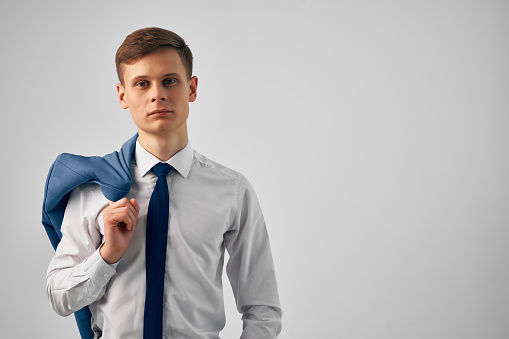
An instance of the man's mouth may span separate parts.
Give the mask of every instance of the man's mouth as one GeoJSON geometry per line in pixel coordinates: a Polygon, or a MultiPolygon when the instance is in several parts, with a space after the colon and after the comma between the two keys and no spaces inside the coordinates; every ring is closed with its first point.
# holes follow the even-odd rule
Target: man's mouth
{"type": "Polygon", "coordinates": [[[149,115],[162,115],[172,113],[172,111],[171,110],[163,109],[158,109],[160,110],[155,110],[149,113],[149,115]]]}

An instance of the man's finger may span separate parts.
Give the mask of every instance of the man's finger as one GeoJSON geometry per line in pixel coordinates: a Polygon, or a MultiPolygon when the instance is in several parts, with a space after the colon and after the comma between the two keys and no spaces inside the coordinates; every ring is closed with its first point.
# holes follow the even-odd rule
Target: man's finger
{"type": "Polygon", "coordinates": [[[130,201],[132,206],[135,208],[137,214],[138,212],[139,214],[140,207],[137,202],[136,199],[132,198],[130,201]]]}
{"type": "Polygon", "coordinates": [[[127,224],[132,224],[134,219],[130,210],[128,207],[123,207],[119,208],[116,208],[111,210],[109,214],[110,214],[110,219],[117,223],[119,223],[123,222],[127,224]]]}

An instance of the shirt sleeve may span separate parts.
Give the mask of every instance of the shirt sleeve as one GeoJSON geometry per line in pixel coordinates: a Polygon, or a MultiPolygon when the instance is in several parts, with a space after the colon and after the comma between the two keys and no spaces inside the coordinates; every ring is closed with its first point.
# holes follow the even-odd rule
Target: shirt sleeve
{"type": "Polygon", "coordinates": [[[62,238],[49,265],[46,278],[47,292],[51,306],[59,315],[66,316],[98,300],[104,295],[110,278],[115,274],[118,263],[110,265],[103,260],[98,249],[102,242],[102,235],[96,219],[91,212],[91,187],[78,187],[72,192],[66,208],[61,228],[62,238]]]}
{"type": "Polygon", "coordinates": [[[279,301],[275,272],[266,226],[259,203],[253,188],[244,177],[240,182],[238,189],[237,204],[230,230],[225,235],[225,244],[230,256],[226,269],[232,288],[236,302],[238,311],[243,314],[243,331],[241,339],[262,339],[276,338],[281,330],[281,321],[282,313],[279,301]]]}

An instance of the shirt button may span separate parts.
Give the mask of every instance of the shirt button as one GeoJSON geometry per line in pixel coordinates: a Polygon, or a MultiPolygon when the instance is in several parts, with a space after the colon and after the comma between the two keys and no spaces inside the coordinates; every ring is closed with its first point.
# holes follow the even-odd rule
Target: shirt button
{"type": "Polygon", "coordinates": [[[89,297],[86,298],[87,301],[91,301],[91,298],[89,297]]]}
{"type": "Polygon", "coordinates": [[[105,278],[109,278],[109,274],[105,273],[104,276],[105,278]]]}

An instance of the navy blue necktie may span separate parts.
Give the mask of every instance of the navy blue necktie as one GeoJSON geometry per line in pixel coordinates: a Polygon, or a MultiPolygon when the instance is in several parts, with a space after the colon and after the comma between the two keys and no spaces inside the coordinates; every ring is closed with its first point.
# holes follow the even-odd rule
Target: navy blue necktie
{"type": "Polygon", "coordinates": [[[152,168],[152,172],[157,176],[157,181],[149,203],[147,218],[146,245],[146,294],[144,316],[144,322],[143,339],[162,339],[162,333],[163,307],[164,283],[169,215],[169,195],[166,177],[173,167],[166,163],[158,163],[152,168]]]}

